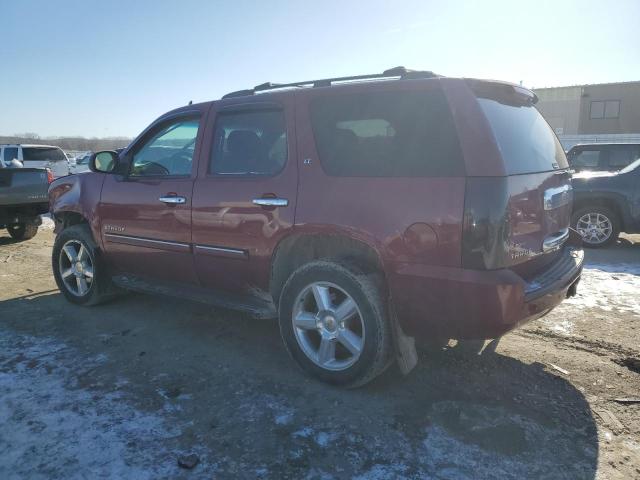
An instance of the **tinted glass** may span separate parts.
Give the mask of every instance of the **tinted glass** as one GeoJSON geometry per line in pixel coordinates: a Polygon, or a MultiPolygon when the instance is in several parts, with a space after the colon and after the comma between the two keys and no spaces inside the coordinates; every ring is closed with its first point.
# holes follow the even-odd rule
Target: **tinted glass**
{"type": "Polygon", "coordinates": [[[210,168],[210,173],[219,174],[272,175],[280,171],[285,165],[287,158],[287,143],[284,112],[276,110],[266,110],[262,111],[231,112],[219,114],[216,123],[210,168]]]}
{"type": "Polygon", "coordinates": [[[610,169],[617,170],[621,168],[625,167],[631,163],[635,160],[632,156],[632,150],[627,147],[609,148],[609,155],[608,164],[610,169]]]}
{"type": "Polygon", "coordinates": [[[432,176],[464,176],[463,158],[447,100],[440,90],[419,92],[390,92],[334,95],[315,99],[311,106],[312,124],[318,152],[323,167],[327,174],[335,176],[395,177],[432,176]]]}
{"type": "Polygon", "coordinates": [[[596,169],[599,167],[601,154],[600,150],[579,150],[571,154],[570,164],[572,168],[577,169],[596,169]]]}
{"type": "Polygon", "coordinates": [[[199,119],[182,119],[166,125],[138,149],[134,155],[130,175],[135,176],[181,175],[191,175],[193,157],[199,125],[199,119]]]}
{"type": "Polygon", "coordinates": [[[53,148],[47,147],[23,147],[23,159],[26,161],[67,161],[66,157],[61,149],[54,147],[53,148]]]}
{"type": "Polygon", "coordinates": [[[3,158],[4,162],[8,165],[13,159],[17,159],[18,157],[18,148],[16,147],[5,147],[4,150],[3,154],[3,158]]]}
{"type": "Polygon", "coordinates": [[[504,161],[506,170],[508,175],[548,171],[568,167],[563,148],[550,127],[535,107],[528,105],[522,105],[518,106],[504,103],[488,98],[478,98],[481,107],[489,121],[504,161]]]}

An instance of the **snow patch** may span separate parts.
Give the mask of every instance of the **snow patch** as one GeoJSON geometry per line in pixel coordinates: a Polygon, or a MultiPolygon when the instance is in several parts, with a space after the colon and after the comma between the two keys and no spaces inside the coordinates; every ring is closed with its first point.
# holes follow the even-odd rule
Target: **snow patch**
{"type": "MultiPolygon", "coordinates": [[[[107,392],[78,387],[82,375],[102,365],[108,359],[104,356],[87,357],[57,340],[20,335],[0,328],[0,447],[3,457],[0,463],[0,478],[7,479],[29,478],[125,478],[148,479],[174,477],[178,474],[174,456],[162,446],[165,441],[179,433],[166,427],[162,417],[140,411],[128,404],[125,394],[120,391],[107,392]]],[[[117,384],[125,384],[121,378],[117,384]]]]}
{"type": "Polygon", "coordinates": [[[588,308],[599,308],[606,311],[618,311],[631,312],[640,316],[640,276],[640,265],[628,264],[590,264],[584,268],[581,280],[578,286],[578,292],[576,296],[565,300],[563,304],[583,309],[588,308]]]}

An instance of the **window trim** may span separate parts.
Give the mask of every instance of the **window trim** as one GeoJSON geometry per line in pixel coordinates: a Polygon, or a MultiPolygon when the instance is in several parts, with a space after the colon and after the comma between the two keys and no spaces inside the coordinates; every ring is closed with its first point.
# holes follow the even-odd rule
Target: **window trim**
{"type": "Polygon", "coordinates": [[[127,180],[134,181],[138,181],[148,179],[176,179],[191,178],[194,174],[194,168],[197,164],[197,154],[199,139],[203,128],[202,121],[202,113],[197,110],[191,110],[167,115],[160,118],[150,125],[127,149],[124,154],[128,160],[127,170],[124,176],[127,180]],[[163,175],[159,174],[149,175],[132,175],[131,173],[134,163],[134,156],[156,133],[170,124],[188,120],[191,119],[198,120],[198,128],[195,140],[191,172],[188,174],[177,174],[163,175]]]}
{"type": "Polygon", "coordinates": [[[206,178],[252,179],[260,179],[277,177],[283,173],[290,161],[289,154],[290,138],[287,119],[287,112],[283,105],[269,102],[250,103],[227,105],[222,107],[215,112],[215,118],[211,135],[211,148],[207,159],[206,172],[206,178]],[[216,153],[215,137],[221,116],[233,114],[243,114],[259,112],[268,112],[270,111],[281,112],[284,120],[284,132],[286,136],[286,156],[285,161],[279,170],[272,173],[217,173],[212,171],[216,153]]]}

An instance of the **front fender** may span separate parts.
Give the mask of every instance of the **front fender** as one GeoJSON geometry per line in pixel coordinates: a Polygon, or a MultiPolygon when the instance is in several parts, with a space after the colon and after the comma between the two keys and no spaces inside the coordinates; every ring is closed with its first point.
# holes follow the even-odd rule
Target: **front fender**
{"type": "Polygon", "coordinates": [[[78,215],[88,223],[92,231],[95,241],[101,244],[100,221],[97,211],[100,199],[102,187],[106,174],[90,172],[62,177],[51,183],[48,190],[49,200],[49,209],[55,222],[55,233],[58,234],[64,227],[63,221],[65,214],[72,213],[78,215]]]}

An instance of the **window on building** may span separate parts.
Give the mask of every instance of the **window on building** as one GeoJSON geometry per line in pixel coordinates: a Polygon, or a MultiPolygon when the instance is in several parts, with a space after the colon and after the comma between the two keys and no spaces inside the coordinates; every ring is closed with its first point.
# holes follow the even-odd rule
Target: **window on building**
{"type": "Polygon", "coordinates": [[[620,102],[618,101],[606,101],[605,104],[604,117],[607,118],[619,118],[620,102]]]}
{"type": "Polygon", "coordinates": [[[619,118],[620,104],[620,100],[610,100],[606,101],[592,101],[590,105],[590,119],[601,119],[606,118],[608,119],[619,118]]]}

